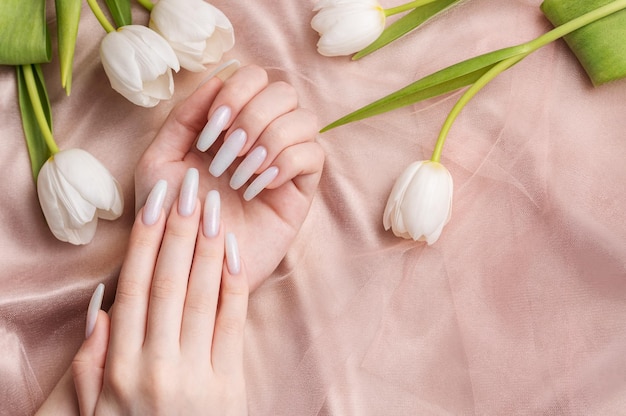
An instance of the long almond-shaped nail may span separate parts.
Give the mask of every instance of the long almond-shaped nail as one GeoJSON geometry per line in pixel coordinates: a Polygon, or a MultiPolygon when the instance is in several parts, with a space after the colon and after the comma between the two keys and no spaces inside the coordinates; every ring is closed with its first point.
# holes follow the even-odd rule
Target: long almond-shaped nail
{"type": "Polygon", "coordinates": [[[219,234],[220,222],[220,208],[221,204],[219,191],[211,190],[207,194],[204,206],[203,219],[203,232],[206,238],[214,238],[219,234]]]}
{"type": "Polygon", "coordinates": [[[229,135],[224,142],[215,156],[209,168],[209,171],[213,176],[218,177],[223,174],[226,169],[230,166],[244,146],[247,139],[247,135],[243,129],[237,129],[229,135]]]}
{"type": "Polygon", "coordinates": [[[93,332],[97,319],[99,310],[100,310],[102,305],[104,293],[104,284],[100,283],[96,288],[90,300],[87,313],[85,332],[85,338],[88,339],[93,332]]]}
{"type": "Polygon", "coordinates": [[[231,114],[231,108],[225,105],[222,105],[216,109],[202,131],[199,137],[196,145],[197,149],[204,152],[215,142],[230,120],[231,114]]]}
{"type": "Polygon", "coordinates": [[[230,183],[230,188],[237,190],[246,183],[263,163],[267,156],[267,152],[266,148],[262,146],[258,146],[249,153],[236,169],[231,178],[230,183]]]}
{"type": "Polygon", "coordinates": [[[142,215],[142,220],[145,225],[149,226],[156,223],[160,216],[167,191],[167,182],[164,180],[159,180],[155,185],[148,196],[142,215]]]}
{"type": "Polygon", "coordinates": [[[194,168],[189,168],[185,176],[181,188],[178,204],[178,211],[180,215],[186,217],[192,215],[196,207],[198,190],[199,178],[198,170],[194,168]]]}
{"type": "Polygon", "coordinates": [[[228,269],[231,275],[235,275],[239,273],[241,269],[241,262],[239,252],[238,244],[234,234],[230,232],[226,234],[225,241],[225,247],[226,261],[228,269]]]}
{"type": "Polygon", "coordinates": [[[250,201],[252,199],[256,196],[264,189],[275,179],[279,172],[278,167],[272,166],[267,169],[260,174],[248,187],[245,191],[243,197],[246,201],[250,201]]]}

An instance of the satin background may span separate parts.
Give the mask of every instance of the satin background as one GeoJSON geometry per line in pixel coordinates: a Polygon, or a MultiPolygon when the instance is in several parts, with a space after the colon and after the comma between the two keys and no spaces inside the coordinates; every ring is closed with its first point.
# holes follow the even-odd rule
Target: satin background
{"type": "MultiPolygon", "coordinates": [[[[394,180],[412,161],[429,158],[442,122],[460,93],[453,93],[327,132],[318,136],[327,156],[319,191],[299,235],[278,269],[251,297],[246,338],[245,359],[250,415],[626,415],[626,164],[626,79],[594,89],[577,61],[561,40],[540,50],[495,79],[468,104],[452,128],[441,159],[454,177],[453,217],[434,246],[397,238],[382,229],[382,212],[394,180]]],[[[94,242],[81,248],[57,241],[49,232],[37,201],[17,104],[14,68],[0,67],[0,379],[0,415],[32,415],[67,367],[82,340],[89,296],[100,281],[106,284],[104,308],[110,307],[134,212],[133,167],[173,105],[194,90],[206,75],[182,71],[175,75],[175,98],[150,110],[134,106],[111,89],[99,61],[98,44],[104,33],[85,4],[82,13],[71,97],[60,88],[57,61],[44,66],[52,107],[55,136],[61,148],[80,147],[97,156],[122,184],[126,205],[123,217],[115,222],[101,221],[94,242]]],[[[408,36],[360,61],[319,56],[314,48],[318,36],[310,27],[314,1],[260,0],[253,2],[214,0],[232,21],[236,32],[236,47],[224,57],[266,66],[272,80],[287,80],[299,90],[300,105],[316,112],[322,125],[438,69],[475,55],[529,40],[552,28],[539,10],[540,0],[467,0],[408,36]]],[[[147,23],[147,13],[135,4],[133,11],[136,23],[147,23]]],[[[403,1],[382,0],[385,8],[403,1]]]]}

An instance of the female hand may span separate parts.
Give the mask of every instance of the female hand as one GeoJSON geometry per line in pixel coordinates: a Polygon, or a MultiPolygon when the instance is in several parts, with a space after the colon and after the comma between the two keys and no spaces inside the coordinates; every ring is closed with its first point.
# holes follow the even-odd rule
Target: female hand
{"type": "MultiPolygon", "coordinates": [[[[135,171],[136,202],[139,207],[158,179],[164,178],[171,184],[178,184],[189,167],[196,167],[200,173],[200,193],[216,188],[222,196],[224,211],[223,221],[237,236],[241,244],[243,257],[256,266],[248,275],[251,290],[255,288],[273,271],[284,256],[295,237],[307,214],[321,175],[324,158],[322,148],[314,141],[318,130],[316,117],[309,112],[298,107],[297,97],[294,88],[283,82],[269,83],[267,73],[257,66],[246,66],[239,69],[226,81],[213,77],[173,110],[154,140],[142,157],[135,171]]],[[[175,186],[166,197],[165,208],[172,206],[177,190],[175,186]]]]}
{"type": "Polygon", "coordinates": [[[201,205],[198,200],[198,171],[189,168],[181,187],[178,200],[167,218],[163,206],[168,183],[159,180],[148,197],[146,205],[138,214],[131,234],[128,252],[120,273],[115,301],[112,307],[110,321],[96,300],[88,315],[86,340],[73,361],[72,368],[81,414],[192,415],[198,414],[239,415],[247,414],[246,394],[243,373],[243,331],[246,317],[248,290],[246,271],[240,259],[235,238],[220,225],[220,198],[216,190],[208,193],[201,218],[201,205]]]}

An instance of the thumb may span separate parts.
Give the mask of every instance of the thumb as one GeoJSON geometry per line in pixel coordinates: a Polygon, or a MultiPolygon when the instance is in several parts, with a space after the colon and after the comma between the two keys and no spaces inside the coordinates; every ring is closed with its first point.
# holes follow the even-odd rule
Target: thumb
{"type": "Polygon", "coordinates": [[[88,315],[88,336],[73,359],[71,367],[81,415],[93,415],[102,388],[104,369],[109,340],[110,319],[106,312],[100,310],[103,288],[99,286],[91,300],[88,315]],[[89,327],[90,321],[94,327],[90,332],[89,327]]]}
{"type": "Polygon", "coordinates": [[[212,77],[198,88],[195,92],[183,101],[175,106],[168,116],[160,130],[151,144],[146,150],[142,158],[148,161],[166,162],[181,161],[190,150],[198,135],[207,122],[209,109],[222,85],[221,79],[217,77],[212,77]]]}

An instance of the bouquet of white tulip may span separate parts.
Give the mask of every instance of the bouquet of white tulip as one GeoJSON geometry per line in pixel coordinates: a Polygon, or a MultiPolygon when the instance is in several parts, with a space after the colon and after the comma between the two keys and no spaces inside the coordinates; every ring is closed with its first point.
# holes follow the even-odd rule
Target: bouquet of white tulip
{"type": "MultiPolygon", "coordinates": [[[[52,49],[46,19],[46,2],[39,0],[3,0],[0,4],[0,64],[16,66],[19,101],[23,128],[42,211],[53,234],[60,240],[76,244],[85,244],[94,239],[98,218],[113,220],[119,217],[123,210],[122,192],[118,183],[104,166],[95,157],[81,149],[60,150],[53,136],[51,112],[45,81],[40,65],[52,61],[52,49]]],[[[202,0],[161,0],[155,5],[148,0],[138,0],[150,13],[150,26],[133,25],[130,0],[105,0],[115,25],[109,22],[96,0],[87,0],[88,5],[107,33],[100,44],[101,61],[113,89],[135,104],[146,107],[155,106],[162,100],[171,98],[174,92],[173,70],[178,71],[182,67],[192,71],[203,71],[206,64],[219,62],[225,52],[234,47],[234,32],[232,24],[220,10],[202,0]]],[[[71,91],[72,67],[80,17],[81,0],[55,0],[61,83],[69,96],[71,91]]]]}
{"type": "MultiPolygon", "coordinates": [[[[452,178],[440,162],[443,147],[449,131],[455,119],[470,99],[499,74],[517,63],[536,50],[563,37],[580,61],[595,86],[626,76],[626,44],[622,40],[626,34],[626,0],[595,0],[584,2],[572,0],[545,0],[540,8],[556,28],[529,42],[475,57],[440,70],[347,115],[324,127],[321,132],[462,88],[468,87],[452,109],[443,124],[430,161],[422,161],[412,164],[398,180],[392,191],[383,215],[384,229],[391,229],[398,236],[434,243],[439,237],[442,228],[449,219],[452,199],[452,178]]],[[[449,0],[426,0],[414,2],[387,11],[370,0],[322,0],[315,10],[321,10],[313,19],[313,25],[321,34],[320,42],[325,50],[332,50],[332,42],[336,42],[337,50],[346,41],[331,30],[345,24],[357,15],[355,3],[375,9],[384,15],[415,8],[410,13],[382,31],[378,38],[356,54],[357,59],[385,45],[414,29],[427,19],[456,2],[449,0]],[[320,25],[316,21],[324,10],[323,20],[327,25],[320,25]],[[334,24],[329,17],[334,12],[334,24]],[[327,33],[334,36],[325,39],[327,33]]]]}

